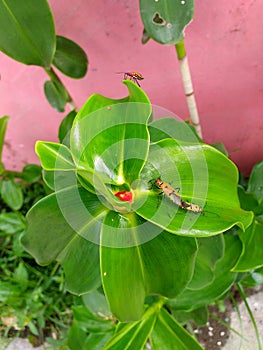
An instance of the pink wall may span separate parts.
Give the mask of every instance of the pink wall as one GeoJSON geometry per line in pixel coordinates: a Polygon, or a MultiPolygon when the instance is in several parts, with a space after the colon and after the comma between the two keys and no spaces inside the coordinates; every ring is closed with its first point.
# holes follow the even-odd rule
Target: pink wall
{"type": "MultiPolygon", "coordinates": [[[[216,1],[204,0],[196,1],[195,18],[186,30],[185,42],[188,53],[200,116],[204,139],[208,143],[219,141],[223,142],[231,154],[232,158],[242,171],[249,172],[254,163],[263,159],[262,134],[263,128],[263,37],[262,22],[263,0],[230,1],[226,0],[216,1]]],[[[69,0],[60,1],[48,0],[55,17],[57,34],[67,36],[81,45],[87,52],[90,63],[87,76],[81,80],[74,80],[61,76],[79,107],[94,92],[114,98],[120,98],[127,95],[127,90],[121,83],[122,77],[116,74],[117,71],[138,70],[146,77],[142,84],[152,103],[168,109],[185,119],[189,117],[183,93],[175,51],[173,47],[162,46],[152,41],[145,45],[141,45],[142,24],[140,19],[138,1],[130,0],[123,1],[117,0],[95,1],[77,0],[73,2],[69,0]]],[[[56,141],[57,129],[61,120],[65,114],[58,113],[49,106],[44,97],[42,84],[47,78],[41,68],[25,66],[14,61],[0,53],[1,80],[0,85],[0,115],[10,115],[4,159],[5,165],[10,168],[19,169],[28,162],[38,162],[34,152],[34,142],[39,139],[56,141]]]]}

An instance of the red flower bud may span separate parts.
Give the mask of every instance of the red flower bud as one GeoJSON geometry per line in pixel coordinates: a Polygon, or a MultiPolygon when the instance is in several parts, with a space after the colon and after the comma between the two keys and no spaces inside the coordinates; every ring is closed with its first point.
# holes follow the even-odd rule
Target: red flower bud
{"type": "Polygon", "coordinates": [[[126,191],[121,191],[116,193],[115,192],[115,196],[119,198],[119,199],[123,201],[132,202],[132,192],[126,191]]]}

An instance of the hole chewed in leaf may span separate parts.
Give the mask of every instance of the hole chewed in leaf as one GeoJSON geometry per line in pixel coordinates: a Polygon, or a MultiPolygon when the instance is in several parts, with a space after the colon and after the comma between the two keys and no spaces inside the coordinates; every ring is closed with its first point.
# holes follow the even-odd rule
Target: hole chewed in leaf
{"type": "Polygon", "coordinates": [[[162,18],[158,12],[156,12],[152,19],[153,23],[158,25],[163,26],[166,24],[166,21],[162,18]]]}

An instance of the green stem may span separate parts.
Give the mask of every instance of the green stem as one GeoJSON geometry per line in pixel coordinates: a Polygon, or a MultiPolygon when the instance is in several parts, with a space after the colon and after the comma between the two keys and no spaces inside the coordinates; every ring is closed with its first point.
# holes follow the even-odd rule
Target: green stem
{"type": "Polygon", "coordinates": [[[243,288],[240,283],[237,283],[236,286],[240,294],[248,312],[252,323],[254,328],[258,344],[258,350],[262,350],[261,342],[260,341],[260,337],[257,325],[253,314],[251,308],[250,308],[246,298],[246,295],[243,288]]]}
{"type": "Polygon", "coordinates": [[[219,323],[226,327],[227,329],[231,331],[237,335],[242,339],[247,341],[247,339],[240,333],[233,328],[227,323],[225,322],[215,314],[211,312],[209,312],[209,316],[215,320],[219,323]]]}
{"type": "Polygon", "coordinates": [[[0,118],[0,164],[1,172],[3,171],[4,167],[2,163],[2,155],[4,144],[6,130],[9,117],[7,116],[2,116],[4,117],[0,118]]]}
{"type": "Polygon", "coordinates": [[[60,265],[58,262],[57,262],[52,270],[51,275],[52,278],[55,274],[60,265]]]}
{"type": "Polygon", "coordinates": [[[184,40],[183,40],[179,42],[178,42],[175,46],[177,54],[178,60],[179,60],[183,59],[186,55],[186,51],[184,43],[184,40]]]}
{"type": "Polygon", "coordinates": [[[44,69],[45,71],[48,75],[52,81],[55,81],[59,83],[64,87],[66,91],[68,96],[67,101],[68,99],[67,103],[69,104],[71,110],[77,110],[77,107],[70,94],[61,80],[58,75],[57,75],[52,67],[51,67],[47,69],[44,69]]]}
{"type": "Polygon", "coordinates": [[[22,172],[18,172],[9,170],[5,170],[1,173],[1,177],[17,178],[24,179],[24,174],[22,172]]]}

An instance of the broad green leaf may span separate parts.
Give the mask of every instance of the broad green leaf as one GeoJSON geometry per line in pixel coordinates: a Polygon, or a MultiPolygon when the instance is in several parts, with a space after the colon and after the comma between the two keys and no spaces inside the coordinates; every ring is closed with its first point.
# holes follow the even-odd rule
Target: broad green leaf
{"type": "Polygon", "coordinates": [[[211,284],[206,285],[205,287],[199,290],[191,290],[191,282],[189,285],[178,297],[174,299],[170,299],[167,304],[174,310],[186,310],[191,311],[199,308],[208,305],[218,299],[227,292],[228,292],[231,287],[235,281],[237,274],[231,271],[236,262],[241,252],[241,243],[237,235],[234,235],[230,232],[224,234],[225,246],[224,255],[216,264],[214,271],[215,276],[211,284]]]}
{"type": "Polygon", "coordinates": [[[191,279],[194,267],[196,248],[197,250],[195,239],[176,236],[166,232],[157,231],[155,226],[140,219],[134,214],[120,215],[113,212],[109,212],[105,219],[101,235],[101,271],[104,291],[112,312],[120,320],[125,322],[138,319],[142,316],[145,296],[149,294],[158,294],[170,297],[177,295],[184,289],[191,279]]]}
{"type": "MultiPolygon", "coordinates": [[[[147,113],[151,114],[151,107],[149,99],[142,89],[138,87],[135,83],[129,80],[124,80],[123,83],[127,86],[129,93],[127,97],[120,99],[113,99],[97,94],[92,94],[82,107],[78,113],[74,124],[78,122],[82,119],[86,119],[89,114],[103,108],[110,110],[111,106],[115,104],[131,102],[135,102],[140,104],[144,104],[148,105],[147,113]]],[[[143,108],[142,111],[146,111],[143,108]]],[[[92,122],[92,119],[88,120],[92,122]]],[[[88,126],[90,127],[90,123],[88,126]]],[[[74,133],[73,136],[74,139],[74,133]]]]}
{"type": "Polygon", "coordinates": [[[119,324],[117,330],[112,338],[108,342],[105,346],[103,350],[123,350],[144,349],[144,346],[151,332],[156,320],[156,313],[155,306],[154,306],[147,309],[142,318],[142,319],[136,322],[130,322],[125,324],[123,323],[119,324]]]}
{"type": "Polygon", "coordinates": [[[151,344],[153,350],[160,350],[158,349],[167,350],[201,350],[203,349],[193,337],[164,309],[161,309],[156,321],[153,331],[150,337],[151,344]]]}
{"type": "Polygon", "coordinates": [[[130,96],[122,100],[112,100],[99,95],[93,95],[84,105],[75,118],[71,134],[71,150],[75,161],[79,166],[93,168],[96,173],[102,178],[104,182],[117,184],[121,185],[126,182],[131,183],[138,178],[140,172],[148,153],[149,141],[149,136],[146,124],[151,112],[151,108],[146,97],[140,88],[130,81],[124,81],[130,90],[130,96]],[[143,103],[136,102],[130,103],[135,98],[143,100],[143,103]]]}
{"type": "Polygon", "coordinates": [[[213,237],[201,238],[198,239],[198,250],[196,260],[194,273],[193,277],[191,281],[191,289],[201,289],[206,285],[212,282],[214,278],[214,273],[213,273],[215,266],[216,262],[223,256],[224,252],[224,240],[222,235],[218,235],[213,237]]]}
{"type": "Polygon", "coordinates": [[[197,249],[196,240],[193,238],[187,238],[174,235],[164,231],[155,238],[143,244],[139,247],[142,260],[145,282],[147,294],[159,294],[167,297],[171,297],[180,294],[191,279],[193,274],[197,249]]]}
{"type": "MultiPolygon", "coordinates": [[[[72,185],[76,183],[76,174],[75,170],[70,171],[60,170],[56,171],[50,170],[48,171],[43,169],[42,173],[43,179],[45,184],[50,190],[55,191],[55,189],[59,190],[72,185]],[[70,172],[70,177],[69,175],[70,172]]],[[[52,192],[47,190],[47,194],[48,194],[52,192]]]]}
{"type": "Polygon", "coordinates": [[[87,70],[88,60],[85,51],[78,45],[74,42],[69,39],[62,36],[56,36],[57,42],[55,55],[53,60],[53,64],[63,73],[68,76],[72,78],[77,78],[75,79],[81,78],[85,76],[87,70]]]}
{"type": "Polygon", "coordinates": [[[51,81],[46,81],[44,85],[44,92],[47,99],[50,104],[53,108],[59,112],[64,112],[66,103],[67,103],[69,97],[67,92],[64,86],[60,83],[61,82],[49,80],[51,81]]]}
{"type": "Polygon", "coordinates": [[[14,210],[18,210],[22,207],[23,203],[23,193],[21,187],[12,179],[7,180],[3,179],[1,183],[1,196],[4,201],[10,208],[14,210]]]}
{"type": "MultiPolygon", "coordinates": [[[[55,172],[53,171],[47,171],[43,169],[42,174],[44,183],[45,183],[50,190],[54,191],[55,189],[55,172]]],[[[63,171],[62,174],[63,175],[67,175],[67,173],[63,171]]],[[[56,175],[56,178],[58,178],[58,175],[56,175]]]]}
{"type": "Polygon", "coordinates": [[[67,187],[74,186],[76,185],[77,179],[75,175],[75,170],[78,170],[78,179],[83,187],[95,194],[99,194],[100,196],[104,196],[104,203],[113,208],[117,208],[124,211],[130,211],[131,203],[120,201],[114,194],[96,175],[92,169],[89,169],[87,165],[85,169],[77,169],[72,159],[72,156],[70,151],[65,145],[52,142],[37,141],[36,146],[36,152],[40,159],[43,168],[47,171],[44,178],[48,185],[51,189],[62,190],[67,187]],[[63,171],[67,171],[68,174],[63,174],[63,171]],[[95,186],[96,190],[93,190],[95,186]]]}
{"type": "Polygon", "coordinates": [[[70,147],[70,133],[72,126],[74,120],[77,113],[76,111],[71,111],[70,113],[66,115],[66,116],[62,121],[59,127],[58,136],[60,143],[63,143],[65,146],[70,147]]]}
{"type": "Polygon", "coordinates": [[[72,186],[48,196],[38,202],[31,209],[27,215],[28,226],[25,234],[22,238],[22,243],[27,251],[36,259],[38,263],[43,265],[48,264],[53,260],[57,260],[63,265],[66,275],[68,288],[73,292],[79,294],[84,293],[92,289],[97,288],[100,283],[99,268],[99,246],[98,246],[101,222],[100,222],[107,211],[99,201],[97,197],[81,188],[72,186]],[[76,273],[77,270],[82,273],[76,273]]]}
{"type": "Polygon", "coordinates": [[[263,161],[262,161],[258,163],[253,167],[253,168],[249,179],[247,191],[255,194],[260,204],[263,200],[263,161]]]}
{"type": "Polygon", "coordinates": [[[2,154],[4,143],[6,130],[9,117],[8,116],[4,116],[0,118],[0,171],[4,170],[3,169],[2,158],[2,154]]]}
{"type": "Polygon", "coordinates": [[[0,50],[14,59],[28,65],[36,65],[49,68],[55,52],[55,31],[53,17],[48,4],[47,0],[38,0],[36,5],[36,0],[0,0],[0,50]]]}
{"type": "Polygon", "coordinates": [[[40,166],[36,164],[27,164],[23,169],[22,174],[23,172],[23,178],[28,182],[35,182],[41,179],[42,177],[42,170],[40,166]]]}
{"type": "MultiPolygon", "coordinates": [[[[175,139],[179,141],[183,141],[195,143],[199,142],[202,143],[202,142],[190,125],[180,120],[174,119],[177,117],[173,115],[173,118],[169,117],[165,117],[155,120],[149,124],[149,129],[151,142],[156,142],[167,138],[171,138],[175,139]]],[[[163,112],[156,109],[154,115],[163,112]]],[[[168,110],[166,114],[170,113],[168,110]]]]}
{"type": "MultiPolygon", "coordinates": [[[[22,243],[27,251],[32,255],[40,265],[46,265],[58,258],[59,255],[69,243],[73,240],[75,231],[72,228],[66,221],[59,207],[59,204],[55,194],[51,194],[36,203],[30,210],[27,215],[27,224],[26,235],[22,237],[22,243]]],[[[69,193],[69,189],[65,192],[69,193]]]]}
{"type": "Polygon", "coordinates": [[[240,202],[241,208],[243,208],[245,210],[249,210],[253,211],[256,215],[262,214],[263,212],[263,202],[260,206],[255,193],[252,193],[245,191],[243,187],[239,185],[238,188],[238,194],[240,202]]]}
{"type": "Polygon", "coordinates": [[[75,170],[76,167],[72,159],[71,153],[69,149],[65,145],[57,143],[51,142],[37,141],[36,143],[35,150],[41,162],[42,167],[47,171],[60,170],[66,171],[70,170],[75,170]]]}
{"type": "Polygon", "coordinates": [[[92,194],[76,184],[47,196],[36,203],[27,214],[27,220],[28,224],[27,233],[22,240],[28,251],[33,250],[33,255],[40,264],[47,264],[55,259],[61,260],[68,251],[69,243],[74,246],[74,240],[78,240],[77,236],[80,236],[88,242],[99,243],[99,237],[101,222],[108,211],[98,199],[96,195],[92,194]],[[42,237],[42,244],[38,244],[40,237],[42,237]],[[41,249],[43,244],[46,250],[41,249]],[[43,238],[43,236],[45,231],[48,231],[43,238]],[[52,229],[47,230],[51,225],[52,229]]]}
{"type": "Polygon", "coordinates": [[[162,44],[167,44],[171,45],[175,44],[180,41],[184,38],[184,30],[187,24],[193,19],[194,9],[194,0],[188,0],[184,1],[180,0],[170,0],[150,1],[146,1],[140,0],[140,10],[142,21],[146,31],[151,38],[158,42],[162,44]]]}
{"type": "Polygon", "coordinates": [[[109,241],[109,237],[111,234],[116,241],[116,246],[118,243],[118,232],[122,233],[124,228],[130,228],[130,240],[134,239],[133,230],[131,223],[134,218],[130,219],[127,216],[123,218],[116,213],[110,212],[105,221],[102,230],[100,258],[101,260],[101,276],[103,284],[103,288],[112,313],[121,321],[134,321],[139,319],[143,315],[144,300],[146,295],[143,277],[143,269],[141,260],[139,256],[139,247],[117,247],[118,248],[108,247],[109,241]],[[114,234],[114,228],[116,233],[114,234]]]}
{"type": "Polygon", "coordinates": [[[93,290],[83,295],[82,298],[84,304],[88,310],[94,314],[96,314],[106,318],[111,317],[111,313],[106,299],[104,295],[97,290],[93,290]]]}
{"type": "Polygon", "coordinates": [[[65,288],[72,293],[77,294],[81,294],[85,293],[90,290],[96,288],[100,285],[101,281],[99,277],[100,276],[99,261],[99,246],[76,234],[74,238],[70,243],[70,247],[65,247],[66,252],[63,250],[62,256],[58,259],[61,263],[65,272],[66,278],[65,288]],[[80,273],[76,273],[77,270],[80,273]]]}
{"type": "Polygon", "coordinates": [[[147,162],[141,173],[141,179],[145,185],[143,191],[139,190],[136,193],[137,202],[145,203],[136,209],[137,214],[166,230],[170,232],[182,235],[209,236],[223,232],[235,225],[239,225],[243,230],[251,224],[253,217],[253,213],[241,210],[237,194],[237,188],[238,174],[237,169],[233,163],[220,152],[205,144],[181,142],[171,139],[164,139],[164,140],[151,144],[147,162]],[[155,188],[150,189],[149,182],[155,181],[158,177],[169,183],[174,188],[178,188],[179,194],[183,200],[199,205],[203,208],[203,214],[197,214],[177,207],[166,195],[160,196],[155,188]]]}
{"type": "Polygon", "coordinates": [[[255,218],[253,223],[245,232],[239,231],[239,236],[242,242],[242,252],[237,263],[233,269],[233,271],[247,271],[251,270],[256,269],[263,266],[263,221],[259,218],[255,218]]]}

